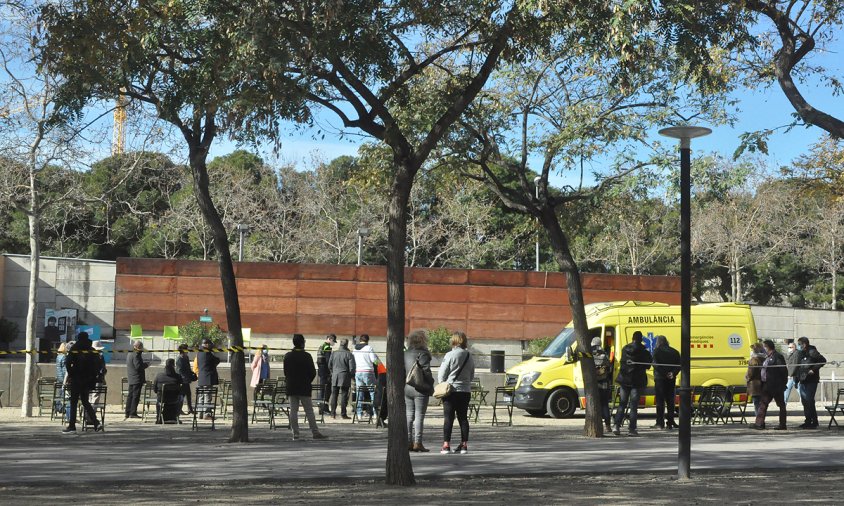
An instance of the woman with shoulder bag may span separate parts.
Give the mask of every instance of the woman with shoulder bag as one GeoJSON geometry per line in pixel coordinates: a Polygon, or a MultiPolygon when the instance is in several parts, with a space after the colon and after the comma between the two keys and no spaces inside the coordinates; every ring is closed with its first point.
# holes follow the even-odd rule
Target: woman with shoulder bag
{"type": "Polygon", "coordinates": [[[474,375],[474,364],[471,355],[467,349],[468,341],[465,333],[457,331],[453,334],[450,341],[452,350],[445,355],[439,369],[438,376],[438,382],[450,384],[451,392],[442,398],[444,413],[444,441],[440,454],[458,453],[463,454],[468,453],[468,438],[469,432],[468,409],[471,396],[471,382],[474,375]],[[455,415],[460,425],[461,437],[461,443],[453,452],[450,443],[455,415]]]}
{"type": "Polygon", "coordinates": [[[406,414],[409,445],[409,451],[418,452],[430,452],[422,443],[422,439],[425,415],[429,401],[429,397],[433,392],[433,378],[430,366],[432,357],[427,345],[427,334],[421,330],[416,330],[409,334],[406,341],[407,346],[404,355],[405,370],[408,374],[405,387],[405,396],[406,414]]]}
{"type": "Polygon", "coordinates": [[[758,342],[751,345],[751,354],[748,363],[748,369],[746,373],[747,391],[747,395],[752,400],[754,407],[754,416],[756,416],[761,401],[762,389],[761,368],[766,356],[762,344],[758,342]]]}

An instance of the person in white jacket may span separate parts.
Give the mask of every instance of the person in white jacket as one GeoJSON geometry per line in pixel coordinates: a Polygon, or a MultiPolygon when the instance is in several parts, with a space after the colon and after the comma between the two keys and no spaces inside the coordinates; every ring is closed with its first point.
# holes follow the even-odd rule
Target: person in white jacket
{"type": "MultiPolygon", "coordinates": [[[[353,352],[354,362],[356,366],[355,374],[356,392],[356,411],[359,418],[363,417],[363,407],[361,402],[364,398],[362,390],[363,386],[374,386],[376,382],[376,375],[377,367],[380,361],[372,348],[369,344],[369,336],[363,333],[358,339],[358,341],[353,352]]],[[[369,417],[373,416],[373,412],[371,403],[367,410],[369,417]]]]}

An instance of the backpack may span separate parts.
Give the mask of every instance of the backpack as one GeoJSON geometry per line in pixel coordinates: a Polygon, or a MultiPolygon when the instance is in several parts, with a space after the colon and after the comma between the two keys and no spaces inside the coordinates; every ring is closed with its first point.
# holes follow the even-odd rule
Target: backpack
{"type": "Polygon", "coordinates": [[[604,350],[600,348],[596,348],[593,352],[593,359],[596,371],[596,377],[598,381],[606,380],[610,373],[608,356],[604,350]]]}

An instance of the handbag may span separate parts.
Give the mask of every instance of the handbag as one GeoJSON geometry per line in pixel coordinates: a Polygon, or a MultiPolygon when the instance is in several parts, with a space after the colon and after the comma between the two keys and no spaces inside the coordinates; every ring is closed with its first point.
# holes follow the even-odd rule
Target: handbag
{"type": "Polygon", "coordinates": [[[433,396],[438,399],[442,399],[447,397],[453,392],[453,387],[450,383],[446,382],[438,383],[434,388],[433,396]]]}
{"type": "MultiPolygon", "coordinates": [[[[447,397],[455,390],[452,384],[444,380],[444,382],[437,384],[434,388],[433,394],[435,398],[442,399],[447,397]]],[[[460,377],[459,376],[467,362],[469,357],[468,353],[463,363],[455,375],[455,378],[460,377]]]]}
{"type": "Polygon", "coordinates": [[[418,358],[417,358],[407,375],[406,380],[406,384],[414,388],[420,393],[431,395],[431,386],[427,380],[424,370],[419,363],[418,358]]]}

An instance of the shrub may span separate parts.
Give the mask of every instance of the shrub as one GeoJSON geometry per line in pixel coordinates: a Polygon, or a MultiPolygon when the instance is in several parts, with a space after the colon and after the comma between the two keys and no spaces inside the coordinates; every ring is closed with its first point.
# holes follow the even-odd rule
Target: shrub
{"type": "Polygon", "coordinates": [[[443,354],[449,352],[451,348],[449,341],[452,335],[451,331],[445,327],[439,327],[427,332],[428,338],[428,344],[430,352],[434,354],[443,354]]]}
{"type": "Polygon", "coordinates": [[[528,344],[528,352],[533,355],[536,356],[540,355],[551,342],[553,341],[554,337],[542,337],[531,340],[528,344]]]}
{"type": "Polygon", "coordinates": [[[214,347],[218,347],[225,342],[227,336],[217,324],[204,324],[195,319],[179,327],[179,336],[182,342],[193,349],[198,348],[201,344],[202,339],[206,337],[212,341],[214,347]]]}
{"type": "Polygon", "coordinates": [[[17,339],[19,330],[19,326],[14,322],[3,317],[4,318],[0,318],[0,342],[9,343],[17,339]]]}

